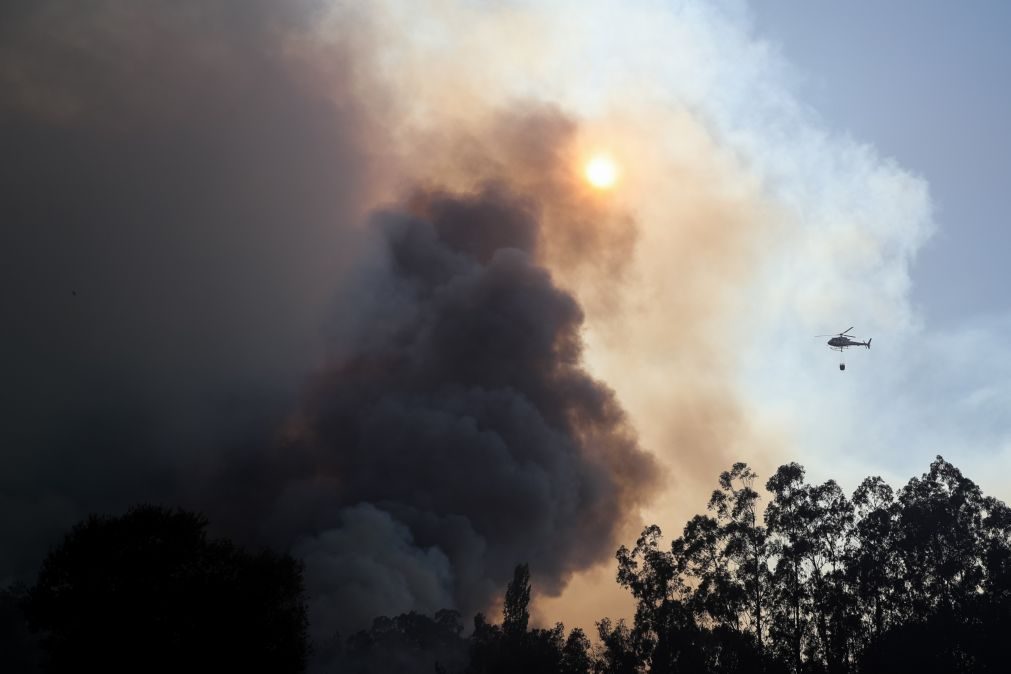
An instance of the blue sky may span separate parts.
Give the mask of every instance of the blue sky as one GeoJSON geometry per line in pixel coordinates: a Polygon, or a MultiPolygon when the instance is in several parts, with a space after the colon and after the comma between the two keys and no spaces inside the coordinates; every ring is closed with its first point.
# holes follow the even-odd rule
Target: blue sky
{"type": "Polygon", "coordinates": [[[916,1],[791,2],[787,0],[765,0],[751,4],[758,36],[777,45],[785,59],[795,68],[800,96],[823,116],[828,126],[868,142],[929,182],[938,230],[918,256],[912,269],[914,301],[922,308],[929,327],[950,326],[982,314],[1001,314],[1008,310],[1007,290],[1011,282],[1006,258],[1011,248],[1011,189],[1011,137],[1006,128],[1011,115],[1011,4],[1004,2],[953,3],[936,0],[916,1]]]}

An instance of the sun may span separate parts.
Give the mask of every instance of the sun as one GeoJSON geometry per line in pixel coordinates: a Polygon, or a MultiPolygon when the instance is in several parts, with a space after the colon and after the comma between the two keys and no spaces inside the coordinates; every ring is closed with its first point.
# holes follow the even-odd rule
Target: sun
{"type": "Polygon", "coordinates": [[[584,172],[586,178],[590,184],[599,189],[606,189],[611,187],[616,183],[618,172],[616,164],[608,157],[600,155],[592,158],[586,165],[584,172]]]}

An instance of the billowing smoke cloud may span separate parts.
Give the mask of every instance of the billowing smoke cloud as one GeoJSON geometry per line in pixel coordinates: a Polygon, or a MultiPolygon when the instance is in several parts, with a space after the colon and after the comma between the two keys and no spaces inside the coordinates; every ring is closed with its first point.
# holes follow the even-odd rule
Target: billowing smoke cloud
{"type": "Polygon", "coordinates": [[[326,631],[341,627],[356,628],[365,625],[374,617],[409,610],[431,613],[457,604],[452,592],[454,574],[453,565],[442,550],[434,546],[422,548],[416,544],[409,529],[386,512],[366,503],[343,509],[336,527],[299,542],[292,551],[304,561],[306,574],[311,586],[312,629],[321,641],[333,636],[326,631]]]}
{"type": "MultiPolygon", "coordinates": [[[[912,261],[933,227],[927,184],[867,146],[835,133],[796,96],[794,72],[752,30],[746,3],[686,0],[420,3],[378,0],[368,3],[112,3],[6,2],[0,9],[0,147],[0,220],[4,469],[0,474],[0,581],[25,576],[63,528],[90,510],[118,511],[140,498],[206,508],[226,534],[288,547],[304,557],[315,590],[314,613],[327,630],[378,611],[482,606],[516,561],[530,561],[540,589],[550,594],[607,556],[662,472],[666,488],[645,515],[671,531],[702,506],[714,476],[732,461],[746,460],[764,474],[779,460],[800,460],[815,478],[914,473],[939,450],[954,461],[973,456],[979,471],[1008,464],[1007,387],[993,364],[1010,362],[1000,338],[1007,317],[994,317],[958,334],[927,337],[909,297],[912,261]],[[814,335],[852,325],[876,341],[843,379],[814,335]],[[617,189],[596,193],[579,178],[579,167],[596,151],[608,151],[621,167],[617,189]]],[[[598,568],[575,578],[557,603],[539,597],[548,617],[582,625],[619,606],[610,570],[598,568]]]]}
{"type": "Polygon", "coordinates": [[[396,122],[372,107],[388,93],[365,74],[371,56],[358,45],[320,41],[316,5],[256,3],[130,5],[55,3],[5,4],[0,135],[12,161],[4,166],[4,245],[5,387],[0,579],[26,579],[59,532],[90,511],[116,512],[139,500],[204,508],[221,533],[291,549],[307,561],[317,633],[360,627],[377,614],[455,606],[469,612],[486,607],[518,562],[531,562],[541,591],[557,593],[572,574],[607,559],[656,484],[660,471],[638,443],[613,393],[582,366],[584,310],[548,269],[619,280],[636,235],[630,217],[591,195],[570,170],[578,124],[553,106],[526,102],[442,139],[440,170],[423,173],[392,142],[396,122]],[[365,212],[406,183],[420,185],[367,221],[365,212]]]}
{"type": "MultiPolygon", "coordinates": [[[[302,410],[292,419],[281,447],[265,457],[260,472],[278,477],[274,499],[265,516],[267,534],[312,560],[310,582],[318,615],[341,613],[340,628],[360,626],[378,614],[453,605],[470,612],[486,606],[519,561],[528,561],[543,592],[557,593],[571,574],[610,557],[617,539],[657,484],[658,468],[641,449],[611,391],[588,375],[582,365],[582,312],[572,295],[560,289],[534,257],[541,233],[537,203],[493,184],[473,194],[424,193],[415,195],[411,212],[386,212],[375,216],[373,226],[381,240],[381,261],[367,279],[374,303],[347,353],[316,377],[302,410]],[[355,535],[371,522],[370,535],[355,535]]],[[[231,482],[249,479],[246,470],[223,478],[231,482]]],[[[256,501],[271,503],[271,495],[257,489],[256,501]]]]}

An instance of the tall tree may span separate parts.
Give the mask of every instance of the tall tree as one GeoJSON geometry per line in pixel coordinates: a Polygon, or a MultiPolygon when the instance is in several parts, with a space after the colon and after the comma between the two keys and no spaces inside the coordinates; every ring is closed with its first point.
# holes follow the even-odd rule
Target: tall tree
{"type": "Polygon", "coordinates": [[[986,497],[983,502],[984,517],[981,523],[981,543],[986,575],[984,586],[985,593],[999,601],[1011,600],[1011,508],[995,498],[986,497]]]}
{"type": "Polygon", "coordinates": [[[678,560],[672,553],[661,549],[662,533],[658,526],[652,525],[645,528],[632,551],[622,545],[616,553],[618,565],[617,582],[630,591],[636,602],[636,612],[632,637],[638,652],[649,653],[656,644],[666,608],[670,602],[681,596],[684,586],[680,576],[681,568],[674,565],[678,560]]]}
{"type": "Polygon", "coordinates": [[[803,665],[802,658],[804,643],[808,637],[810,592],[807,583],[808,576],[803,567],[810,543],[806,535],[809,516],[807,504],[809,487],[804,482],[804,469],[798,463],[790,463],[779,468],[766,484],[766,488],[773,496],[765,511],[765,520],[770,536],[770,551],[778,559],[773,580],[773,602],[770,633],[773,641],[792,663],[794,672],[801,672],[803,665]]]}
{"type": "Polygon", "coordinates": [[[34,628],[42,632],[49,671],[172,672],[187,670],[300,672],[305,668],[307,650],[306,619],[301,565],[289,556],[268,552],[250,553],[224,540],[209,540],[206,535],[206,519],[198,514],[140,505],[121,517],[91,517],[74,527],[61,544],[46,557],[36,583],[28,592],[27,614],[34,628]]]}
{"type": "Polygon", "coordinates": [[[507,586],[503,608],[503,622],[501,627],[488,624],[481,613],[475,619],[475,629],[471,641],[471,657],[467,672],[474,674],[493,674],[519,672],[526,674],[556,674],[563,665],[564,627],[560,622],[550,629],[528,629],[531,590],[529,566],[522,564],[515,568],[512,581],[507,586]]]}
{"type": "Polygon", "coordinates": [[[903,593],[908,598],[907,615],[926,616],[942,605],[957,611],[961,605],[973,599],[983,587],[985,576],[984,562],[981,555],[985,501],[978,487],[951,464],[938,457],[925,475],[912,479],[898,494],[896,549],[904,567],[903,593]]]}
{"type": "Polygon", "coordinates": [[[515,566],[513,580],[508,584],[505,596],[503,612],[503,629],[507,636],[521,635],[526,632],[529,620],[529,606],[531,589],[529,568],[526,563],[515,566]]]}
{"type": "Polygon", "coordinates": [[[719,478],[720,489],[713,491],[708,508],[716,512],[726,542],[724,552],[734,573],[744,590],[743,595],[747,607],[744,612],[760,650],[764,642],[763,636],[766,629],[763,619],[770,581],[770,554],[766,529],[759,524],[758,507],[760,497],[754,486],[757,476],[745,463],[737,462],[730,471],[724,471],[719,478]]]}
{"type": "Polygon", "coordinates": [[[685,578],[680,583],[682,588],[687,588],[689,583],[693,591],[681,593],[689,595],[684,599],[702,625],[710,628],[721,627],[736,630],[740,629],[740,609],[744,602],[744,587],[734,576],[725,554],[726,532],[716,519],[706,515],[695,515],[685,526],[682,536],[672,542],[671,549],[675,567],[685,578]]]}
{"type": "Polygon", "coordinates": [[[897,604],[901,601],[899,579],[902,570],[896,553],[897,511],[893,489],[879,477],[869,477],[855,490],[852,500],[857,517],[855,532],[857,544],[848,561],[848,577],[854,589],[860,615],[864,624],[859,633],[864,642],[879,637],[899,618],[897,604]]]}
{"type": "Polygon", "coordinates": [[[853,529],[854,516],[852,505],[838,485],[832,480],[806,489],[807,538],[806,555],[809,565],[814,627],[820,646],[819,652],[830,673],[845,671],[852,654],[852,636],[859,622],[856,612],[854,599],[846,581],[846,563],[854,548],[853,529]]]}

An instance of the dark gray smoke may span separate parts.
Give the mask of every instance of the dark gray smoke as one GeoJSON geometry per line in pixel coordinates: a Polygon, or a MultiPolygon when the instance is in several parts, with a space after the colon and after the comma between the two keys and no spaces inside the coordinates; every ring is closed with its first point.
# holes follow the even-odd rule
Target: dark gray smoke
{"type": "Polygon", "coordinates": [[[304,465],[304,473],[281,498],[285,532],[323,530],[296,542],[298,551],[310,561],[311,577],[333,593],[316,592],[324,612],[344,611],[343,626],[359,625],[380,612],[441,608],[448,600],[467,611],[481,608],[501,586],[517,562],[529,561],[543,589],[555,591],[569,574],[610,556],[618,529],[644,499],[654,481],[655,465],[639,448],[611,391],[585,373],[581,361],[581,309],[532,258],[539,230],[534,206],[498,187],[472,195],[432,194],[418,200],[414,214],[386,212],[374,222],[385,243],[385,265],[369,282],[382,290],[386,307],[372,307],[375,317],[364,326],[353,352],[316,379],[284,452],[283,465],[304,465]],[[346,532],[368,528],[370,535],[351,536],[346,532]],[[345,586],[331,587],[337,577],[349,579],[345,586]]]}
{"type": "Polygon", "coordinates": [[[368,126],[348,92],[345,61],[337,49],[307,57],[299,49],[313,25],[309,2],[133,2],[14,0],[0,3],[0,419],[0,582],[28,576],[59,533],[92,510],[118,513],[139,499],[172,503],[202,487],[197,477],[224,446],[264,435],[286,415],[307,373],[322,357],[321,327],[356,244],[367,171],[368,126]]]}
{"type": "Polygon", "coordinates": [[[375,614],[455,606],[468,612],[485,607],[519,562],[530,562],[540,589],[557,591],[569,575],[611,555],[617,533],[652,489],[654,470],[608,388],[581,367],[581,309],[538,260],[538,246],[566,242],[565,232],[543,230],[543,190],[514,189],[507,175],[470,194],[425,191],[361,228],[379,136],[356,100],[347,55],[311,42],[311,4],[259,2],[210,3],[14,2],[0,8],[0,132],[2,365],[0,507],[0,582],[30,578],[40,559],[66,528],[89,512],[119,512],[140,500],[204,509],[222,534],[291,549],[307,562],[316,634],[364,626],[375,614]]]}

